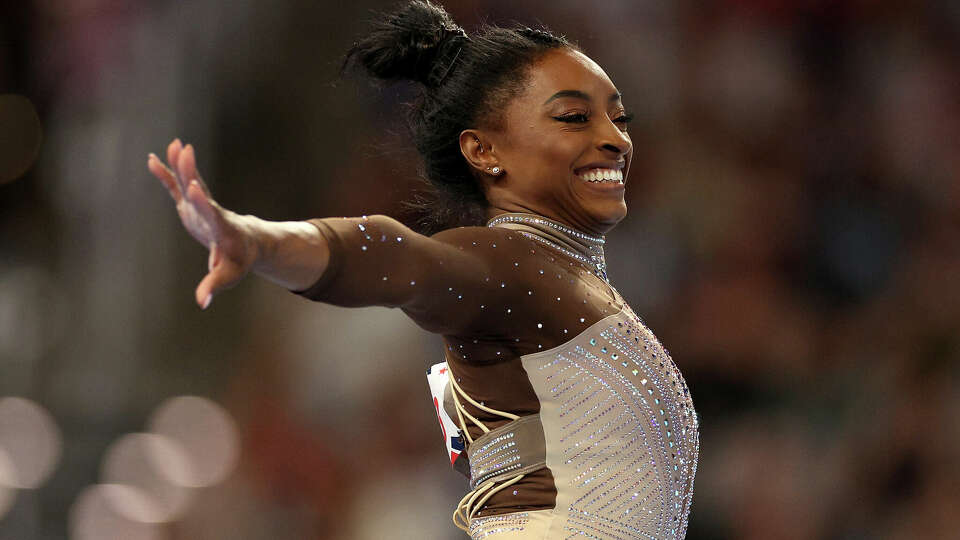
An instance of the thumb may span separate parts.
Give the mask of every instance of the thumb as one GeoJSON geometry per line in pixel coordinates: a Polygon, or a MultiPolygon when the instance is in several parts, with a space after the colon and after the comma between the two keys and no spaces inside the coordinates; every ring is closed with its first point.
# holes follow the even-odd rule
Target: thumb
{"type": "Polygon", "coordinates": [[[227,265],[217,265],[204,277],[198,285],[195,292],[195,298],[198,305],[203,309],[207,309],[212,301],[213,296],[231,285],[236,279],[235,272],[231,272],[227,265]]]}
{"type": "Polygon", "coordinates": [[[212,300],[213,294],[213,272],[209,272],[198,285],[195,291],[195,299],[199,307],[204,310],[208,308],[212,300]]]}

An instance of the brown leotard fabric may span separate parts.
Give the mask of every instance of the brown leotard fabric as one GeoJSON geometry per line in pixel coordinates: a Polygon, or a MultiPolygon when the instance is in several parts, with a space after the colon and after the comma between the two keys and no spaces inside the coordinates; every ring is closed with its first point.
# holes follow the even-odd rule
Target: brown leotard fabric
{"type": "MultiPolygon", "coordinates": [[[[446,361],[464,392],[490,408],[523,416],[539,412],[539,401],[520,362],[520,357],[553,348],[566,342],[600,320],[624,309],[623,301],[602,276],[591,256],[602,258],[602,250],[593,239],[579,240],[547,224],[506,222],[497,227],[467,227],[445,230],[431,237],[420,235],[387,216],[311,220],[330,244],[330,264],[321,279],[309,289],[297,292],[308,298],[346,307],[377,305],[400,308],[422,328],[443,335],[446,361]]],[[[479,516],[554,508],[557,491],[549,468],[527,474],[520,482],[493,496],[479,512],[479,516]]],[[[467,410],[493,430],[508,421],[465,403],[467,410]]],[[[470,425],[470,434],[475,438],[481,435],[480,429],[470,425]]]]}

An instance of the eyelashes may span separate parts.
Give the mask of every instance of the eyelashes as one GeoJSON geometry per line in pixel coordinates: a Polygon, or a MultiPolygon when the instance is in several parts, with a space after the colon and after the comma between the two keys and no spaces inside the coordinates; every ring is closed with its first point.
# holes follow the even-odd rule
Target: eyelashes
{"type": "MultiPolygon", "coordinates": [[[[566,123],[587,123],[589,119],[588,115],[584,113],[573,113],[553,117],[555,120],[566,123]]],[[[619,124],[628,124],[634,120],[634,114],[625,112],[613,119],[613,122],[619,124]]]]}
{"type": "Polygon", "coordinates": [[[554,117],[554,119],[561,122],[570,123],[586,123],[588,119],[587,115],[582,113],[576,113],[572,114],[568,114],[554,117]]]}

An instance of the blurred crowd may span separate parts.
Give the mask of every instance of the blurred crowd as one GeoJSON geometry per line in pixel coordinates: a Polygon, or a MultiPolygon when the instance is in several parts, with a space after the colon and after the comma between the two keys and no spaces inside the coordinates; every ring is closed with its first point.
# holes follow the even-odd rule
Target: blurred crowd
{"type": "MultiPolygon", "coordinates": [[[[0,509],[0,539],[68,537],[79,493],[103,480],[103,455],[125,433],[142,431],[153,409],[171,395],[201,395],[220,403],[235,421],[240,443],[238,468],[222,483],[197,489],[189,507],[174,520],[145,527],[144,539],[463,538],[448,519],[467,484],[447,464],[423,371],[441,358],[440,342],[394,311],[378,308],[349,310],[311,303],[253,278],[216,300],[208,313],[196,309],[191,291],[206,269],[206,251],[181,230],[170,200],[146,169],[146,157],[177,136],[197,147],[200,169],[221,205],[269,219],[384,213],[412,222],[401,205],[419,187],[416,157],[405,136],[401,112],[414,93],[406,85],[379,87],[340,74],[342,55],[363,30],[371,9],[387,9],[393,4],[366,0],[341,4],[300,0],[37,0],[0,3],[0,93],[29,97],[44,128],[39,156],[26,176],[0,179],[0,396],[22,396],[42,405],[62,431],[62,456],[47,482],[0,509]]],[[[949,0],[907,2],[864,0],[573,1],[451,0],[444,5],[469,32],[482,22],[540,24],[567,35],[605,68],[638,118],[630,127],[636,151],[627,186],[629,216],[607,239],[611,281],[670,350],[689,384],[701,421],[701,455],[688,536],[691,540],[764,539],[955,539],[960,520],[960,209],[960,3],[949,0]]]]}

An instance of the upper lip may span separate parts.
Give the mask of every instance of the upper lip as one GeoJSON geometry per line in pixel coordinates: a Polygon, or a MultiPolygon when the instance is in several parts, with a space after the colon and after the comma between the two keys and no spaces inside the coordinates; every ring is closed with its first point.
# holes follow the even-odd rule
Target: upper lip
{"type": "Polygon", "coordinates": [[[622,170],[625,166],[625,160],[615,161],[602,161],[594,162],[578,168],[574,170],[575,175],[580,175],[592,169],[607,169],[622,170]]]}

